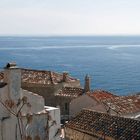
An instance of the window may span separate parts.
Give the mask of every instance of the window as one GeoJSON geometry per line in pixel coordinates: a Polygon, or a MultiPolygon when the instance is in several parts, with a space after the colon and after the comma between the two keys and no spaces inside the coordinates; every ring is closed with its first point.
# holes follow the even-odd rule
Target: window
{"type": "Polygon", "coordinates": [[[68,109],[68,103],[65,103],[65,111],[69,110],[68,109]]]}

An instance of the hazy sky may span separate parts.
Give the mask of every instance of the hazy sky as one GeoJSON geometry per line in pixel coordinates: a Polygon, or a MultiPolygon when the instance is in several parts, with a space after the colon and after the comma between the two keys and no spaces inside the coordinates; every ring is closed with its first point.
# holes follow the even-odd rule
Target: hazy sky
{"type": "Polygon", "coordinates": [[[0,0],[0,35],[10,35],[14,34],[25,35],[110,35],[114,34],[121,35],[140,34],[140,0],[0,0]]]}

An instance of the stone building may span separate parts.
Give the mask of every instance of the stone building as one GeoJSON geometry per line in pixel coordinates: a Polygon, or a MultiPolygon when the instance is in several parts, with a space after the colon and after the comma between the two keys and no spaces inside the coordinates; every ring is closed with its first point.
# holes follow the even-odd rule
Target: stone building
{"type": "Polygon", "coordinates": [[[97,111],[99,110],[103,112],[106,112],[106,109],[103,103],[102,102],[103,100],[112,98],[117,97],[117,96],[107,91],[101,90],[95,90],[91,92],[87,92],[85,93],[81,96],[79,96],[71,101],[70,103],[70,107],[69,116],[70,118],[75,116],[78,113],[84,108],[92,108],[93,110],[97,110],[97,111]]]}
{"type": "Polygon", "coordinates": [[[83,90],[82,88],[72,87],[65,87],[60,90],[59,91],[55,96],[55,101],[57,101],[53,103],[55,103],[54,106],[59,106],[61,111],[61,118],[62,122],[64,120],[69,120],[70,116],[70,105],[71,101],[78,97],[83,95],[83,90]]]}
{"type": "MultiPolygon", "coordinates": [[[[70,111],[71,103],[74,99],[81,97],[83,97],[86,93],[90,92],[90,78],[87,74],[85,77],[85,83],[84,88],[80,87],[65,87],[59,90],[57,94],[55,94],[55,100],[58,102],[56,102],[59,107],[60,105],[61,115],[61,119],[64,120],[69,120],[71,117],[70,111]]],[[[73,108],[77,108],[78,105],[77,105],[73,108]]],[[[78,113],[77,111],[76,113],[78,113]]]]}
{"type": "MultiPolygon", "coordinates": [[[[67,117],[69,114],[69,104],[71,100],[72,100],[83,93],[83,90],[80,85],[80,81],[77,79],[70,76],[69,75],[69,74],[65,72],[62,74],[50,71],[36,70],[25,69],[21,69],[21,76],[22,78],[21,83],[21,87],[26,90],[36,93],[44,97],[45,101],[45,105],[50,106],[59,107],[61,111],[62,120],[64,118],[69,118],[67,117]],[[69,94],[68,96],[64,96],[67,94],[69,94]]],[[[0,78],[2,82],[4,76],[3,73],[0,73],[0,78]]]]}
{"type": "Polygon", "coordinates": [[[81,95],[83,91],[80,86],[80,81],[76,79],[69,76],[68,73],[64,72],[65,73],[61,74],[54,72],[50,71],[46,71],[32,70],[22,69],[22,88],[36,93],[44,97],[45,99],[45,105],[51,106],[58,107],[60,108],[61,116],[61,120],[67,120],[69,115],[69,105],[70,101],[77,97],[81,95]],[[69,94],[69,96],[66,95],[69,94]]]}
{"type": "Polygon", "coordinates": [[[140,138],[140,121],[128,118],[118,117],[119,116],[114,116],[104,113],[99,112],[95,112],[92,110],[84,109],[75,117],[65,125],[65,139],[68,140],[139,140],[140,138]]]}
{"type": "Polygon", "coordinates": [[[2,79],[0,83],[0,140],[53,140],[59,140],[60,138],[60,110],[57,108],[45,106],[44,99],[42,96],[33,93],[28,91],[21,88],[21,71],[13,62],[12,64],[8,63],[4,70],[3,74],[1,74],[2,79]]]}
{"type": "Polygon", "coordinates": [[[68,75],[68,73],[64,72],[63,74],[55,73],[57,72],[48,71],[32,70],[26,69],[22,69],[22,88],[36,93],[44,97],[45,99],[45,104],[48,105],[52,105],[56,102],[55,98],[55,94],[57,94],[59,90],[60,90],[64,87],[80,87],[80,81],[77,79],[73,78],[68,75]]]}
{"type": "MultiPolygon", "coordinates": [[[[56,103],[52,105],[56,106],[59,106],[61,111],[61,119],[62,121],[69,120],[71,117],[70,112],[71,102],[75,99],[79,97],[83,96],[87,93],[90,92],[90,79],[88,75],[86,75],[85,80],[85,84],[84,89],[80,87],[65,87],[59,90],[58,91],[56,95],[55,93],[55,101],[57,101],[53,103],[56,103]]],[[[76,106],[73,108],[77,108],[77,104],[76,106]]],[[[78,113],[77,111],[76,113],[78,113]]]]}
{"type": "Polygon", "coordinates": [[[109,112],[113,114],[120,115],[118,116],[123,116],[129,118],[139,119],[140,121],[140,95],[131,95],[129,96],[120,96],[113,98],[103,100],[102,102],[108,111],[109,112]]]}
{"type": "MultiPolygon", "coordinates": [[[[52,105],[55,101],[54,96],[54,95],[58,93],[59,91],[60,90],[65,87],[76,87],[80,88],[80,81],[77,79],[70,76],[69,75],[69,74],[65,72],[62,74],[50,71],[40,70],[22,69],[21,70],[21,87],[26,90],[36,93],[44,97],[45,99],[45,104],[48,105],[52,105]],[[54,100],[52,100],[53,98],[54,100]]],[[[2,71],[0,74],[0,81],[3,81],[4,75],[4,74],[2,71]]]]}
{"type": "Polygon", "coordinates": [[[99,111],[104,112],[106,113],[115,115],[120,116],[137,119],[140,119],[140,95],[122,96],[117,96],[107,91],[101,90],[95,90],[95,91],[87,93],[83,95],[78,97],[71,101],[70,106],[70,117],[73,117],[84,108],[87,108],[95,111],[99,111]]]}

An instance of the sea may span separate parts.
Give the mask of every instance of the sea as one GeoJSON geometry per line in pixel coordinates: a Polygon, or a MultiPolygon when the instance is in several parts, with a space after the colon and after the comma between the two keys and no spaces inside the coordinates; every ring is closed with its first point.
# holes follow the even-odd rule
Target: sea
{"type": "Polygon", "coordinates": [[[35,69],[42,70],[49,70],[59,72],[67,71],[70,75],[80,79],[82,86],[84,86],[84,79],[87,73],[90,77],[91,81],[91,89],[93,90],[100,89],[109,91],[117,95],[126,95],[135,94],[140,92],[140,36],[0,36],[0,70],[9,62],[16,62],[19,67],[35,69]]]}

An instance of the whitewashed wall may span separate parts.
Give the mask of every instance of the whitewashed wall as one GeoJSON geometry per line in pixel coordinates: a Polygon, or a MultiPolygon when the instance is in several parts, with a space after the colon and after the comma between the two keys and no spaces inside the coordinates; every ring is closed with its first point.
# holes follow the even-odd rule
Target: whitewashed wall
{"type": "Polygon", "coordinates": [[[31,108],[30,108],[25,105],[22,110],[23,115],[24,114],[29,113],[34,113],[38,112],[42,110],[44,110],[44,104],[45,106],[44,98],[43,97],[33,93],[26,90],[22,90],[22,97],[27,97],[27,102],[29,102],[31,106],[31,108]]]}
{"type": "MultiPolygon", "coordinates": [[[[6,103],[4,102],[9,99],[8,94],[8,86],[4,86],[6,87],[0,88],[0,99],[2,103],[6,103]]],[[[0,121],[3,117],[7,117],[11,115],[10,114],[2,104],[0,102],[0,121]]]]}

